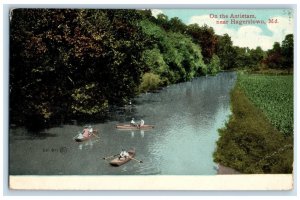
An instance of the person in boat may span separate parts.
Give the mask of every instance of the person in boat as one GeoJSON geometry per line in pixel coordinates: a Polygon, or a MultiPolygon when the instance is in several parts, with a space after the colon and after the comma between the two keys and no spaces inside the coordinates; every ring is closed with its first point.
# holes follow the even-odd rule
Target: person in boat
{"type": "Polygon", "coordinates": [[[90,136],[93,132],[93,128],[90,126],[85,126],[85,127],[82,132],[78,134],[77,138],[80,139],[82,139],[90,136]]]}
{"type": "Polygon", "coordinates": [[[93,133],[93,129],[91,125],[89,125],[88,129],[89,127],[89,134],[91,135],[93,133]]]}
{"type": "Polygon", "coordinates": [[[134,120],[134,119],[133,117],[130,123],[131,126],[138,126],[138,125],[134,120]]]}
{"type": "Polygon", "coordinates": [[[123,149],[122,150],[119,156],[120,161],[121,160],[123,160],[129,157],[129,153],[123,149]]]}
{"type": "Polygon", "coordinates": [[[91,125],[87,126],[84,127],[86,128],[84,128],[82,133],[83,137],[86,137],[84,138],[88,137],[93,134],[93,129],[91,125]]]}
{"type": "Polygon", "coordinates": [[[82,134],[84,138],[86,138],[90,136],[90,131],[89,127],[86,126],[83,130],[83,133],[82,134]]]}
{"type": "Polygon", "coordinates": [[[139,128],[143,126],[144,126],[144,120],[142,118],[140,122],[138,125],[139,128]]]}

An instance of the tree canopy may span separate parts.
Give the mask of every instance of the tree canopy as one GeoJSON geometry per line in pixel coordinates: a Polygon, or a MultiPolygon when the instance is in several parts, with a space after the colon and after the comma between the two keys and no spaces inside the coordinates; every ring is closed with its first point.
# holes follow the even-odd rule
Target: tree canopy
{"type": "Polygon", "coordinates": [[[10,24],[10,120],[15,123],[26,124],[26,120],[43,122],[64,118],[88,116],[103,116],[111,105],[123,105],[140,92],[150,90],[173,83],[190,80],[198,75],[215,74],[220,70],[228,70],[238,68],[256,69],[263,65],[272,68],[284,69],[293,67],[293,34],[287,35],[282,43],[275,43],[273,49],[266,52],[259,47],[254,49],[235,47],[229,35],[216,35],[213,28],[196,24],[186,25],[179,18],[175,17],[170,19],[165,14],[159,14],[157,18],[153,17],[150,10],[94,9],[13,9],[10,24]]]}

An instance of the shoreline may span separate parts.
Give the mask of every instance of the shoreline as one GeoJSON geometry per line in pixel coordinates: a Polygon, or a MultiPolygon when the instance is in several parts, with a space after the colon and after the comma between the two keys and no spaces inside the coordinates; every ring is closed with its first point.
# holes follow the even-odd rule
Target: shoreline
{"type": "Polygon", "coordinates": [[[226,167],[220,164],[218,164],[217,176],[218,175],[228,175],[241,174],[241,173],[234,169],[229,167],[226,167]]]}
{"type": "MultiPolygon", "coordinates": [[[[242,84],[249,86],[248,90],[252,89],[252,94],[254,90],[258,90],[253,86],[257,83],[261,83],[271,88],[271,84],[276,85],[277,90],[267,95],[271,98],[274,93],[285,94],[291,96],[286,87],[278,87],[280,86],[279,82],[284,78],[285,83],[291,85],[291,78],[283,76],[274,77],[266,76],[249,75],[242,77],[244,75],[238,74],[239,77],[235,87],[231,93],[232,114],[228,122],[225,127],[219,130],[220,137],[217,142],[217,147],[214,156],[214,162],[218,163],[222,163],[226,165],[226,167],[219,164],[219,166],[217,174],[236,174],[240,173],[253,174],[259,174],[290,173],[293,169],[292,162],[293,164],[293,148],[286,148],[294,146],[292,144],[293,140],[292,136],[286,137],[277,129],[274,126],[263,111],[250,100],[246,95],[242,84]]],[[[267,90],[264,88],[257,88],[263,91],[267,90]]],[[[262,101],[266,99],[258,99],[262,101]]]]}

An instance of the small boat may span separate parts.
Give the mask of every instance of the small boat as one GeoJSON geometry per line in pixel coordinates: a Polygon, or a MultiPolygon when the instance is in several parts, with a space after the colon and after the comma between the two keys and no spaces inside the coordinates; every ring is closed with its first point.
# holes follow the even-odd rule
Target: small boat
{"type": "Polygon", "coordinates": [[[90,137],[78,138],[79,134],[73,139],[77,142],[83,142],[88,140],[94,137],[97,137],[95,135],[99,132],[97,130],[93,130],[93,133],[88,136],[90,137]]]}
{"type": "Polygon", "coordinates": [[[129,124],[125,124],[123,125],[120,124],[116,125],[117,130],[118,129],[127,130],[146,130],[153,129],[154,127],[154,125],[149,125],[137,126],[133,126],[129,124]]]}
{"type": "Polygon", "coordinates": [[[118,157],[110,161],[110,164],[113,166],[119,166],[124,164],[131,160],[135,155],[135,149],[131,149],[129,150],[128,151],[129,157],[121,159],[118,157]]]}

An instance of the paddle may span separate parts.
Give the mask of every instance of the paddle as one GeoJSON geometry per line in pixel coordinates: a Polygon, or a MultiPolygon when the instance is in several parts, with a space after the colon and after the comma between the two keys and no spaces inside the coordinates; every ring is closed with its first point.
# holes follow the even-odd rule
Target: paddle
{"type": "Polygon", "coordinates": [[[101,138],[94,133],[92,133],[93,135],[99,139],[101,138]]]}
{"type": "Polygon", "coordinates": [[[134,160],[140,163],[143,163],[143,161],[138,160],[132,157],[129,158],[133,160],[134,160]]]}
{"type": "Polygon", "coordinates": [[[72,138],[74,139],[78,137],[80,133],[80,131],[78,131],[78,134],[72,138]]]}
{"type": "Polygon", "coordinates": [[[117,156],[118,155],[120,154],[115,154],[117,155],[113,155],[106,157],[101,158],[105,160],[106,160],[106,159],[117,156]]]}
{"type": "Polygon", "coordinates": [[[73,137],[73,139],[77,138],[79,134],[77,134],[77,135],[73,137]]]}

